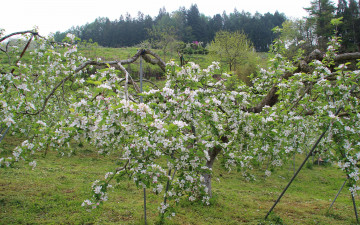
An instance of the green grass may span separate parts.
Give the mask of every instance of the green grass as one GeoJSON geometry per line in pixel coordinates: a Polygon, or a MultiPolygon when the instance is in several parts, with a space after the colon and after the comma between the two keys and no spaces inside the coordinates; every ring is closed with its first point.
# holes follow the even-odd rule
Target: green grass
{"type": "MultiPolygon", "coordinates": [[[[103,47],[92,44],[93,45],[87,45],[79,44],[78,51],[86,57],[90,59],[95,60],[99,58],[103,61],[112,61],[128,59],[135,55],[139,48],[135,47],[113,48],[103,47]]],[[[210,55],[192,54],[185,54],[184,57],[185,61],[192,62],[199,64],[200,68],[206,69],[214,61],[221,61],[218,59],[210,55]]],[[[156,65],[152,65],[145,62],[143,68],[144,78],[154,81],[164,79],[164,72],[156,65]]],[[[172,60],[180,65],[180,60],[177,52],[168,52],[164,55],[163,51],[158,49],[152,50],[162,59],[166,62],[172,60]]],[[[10,58],[11,66],[17,61],[16,57],[20,55],[20,53],[15,54],[11,54],[9,59],[5,53],[0,52],[0,70],[8,71],[8,68],[3,68],[3,65],[7,65],[10,58]]],[[[130,64],[124,66],[134,79],[139,79],[140,63],[138,59],[137,61],[129,65],[130,64]]],[[[236,69],[238,71],[231,71],[238,75],[242,80],[246,81],[248,80],[247,76],[254,71],[248,69],[246,64],[236,69]]],[[[32,63],[32,57],[29,53],[33,50],[33,46],[27,50],[25,54],[20,60],[24,63],[32,63]]],[[[264,63],[266,58],[266,53],[257,53],[257,56],[263,60],[257,60],[260,67],[265,67],[264,63]]],[[[226,62],[221,62],[220,66],[221,68],[221,72],[230,72],[226,62]]],[[[60,52],[64,52],[66,50],[60,50],[60,52]]],[[[22,50],[23,46],[21,45],[20,49],[22,50]]]]}
{"type": "MultiPolygon", "coordinates": [[[[79,47],[79,51],[87,57],[93,59],[100,58],[103,60],[122,60],[127,59],[135,55],[139,48],[134,47],[114,48],[103,47],[97,46],[87,48],[83,47],[79,47]]],[[[186,61],[193,62],[199,64],[201,68],[207,68],[213,61],[217,61],[208,55],[193,54],[185,54],[184,57],[186,61]]],[[[159,57],[165,61],[165,63],[172,60],[180,65],[180,60],[178,54],[175,52],[168,52],[165,56],[162,51],[163,50],[151,49],[154,52],[159,55],[159,57]]],[[[139,62],[133,63],[138,66],[139,62]]]]}
{"type": "MultiPolygon", "coordinates": [[[[49,152],[46,157],[39,153],[35,155],[38,165],[34,171],[23,163],[19,163],[13,168],[0,168],[0,224],[140,224],[144,222],[142,190],[137,189],[131,181],[123,181],[114,188],[109,194],[109,200],[98,209],[88,212],[80,206],[82,202],[90,197],[90,187],[93,181],[100,179],[115,166],[117,159],[116,154],[109,157],[99,156],[86,145],[77,149],[76,154],[71,157],[60,157],[54,152],[49,152]]],[[[258,170],[254,171],[257,176],[256,181],[248,182],[237,172],[228,172],[220,168],[218,163],[214,165],[213,188],[213,198],[210,206],[204,206],[198,203],[183,201],[176,207],[177,213],[176,217],[165,220],[166,224],[355,224],[355,218],[349,191],[344,189],[329,214],[327,210],[344,180],[345,175],[334,166],[313,166],[312,169],[304,168],[288,190],[267,222],[262,220],[291,177],[293,172],[288,165],[281,169],[276,170],[271,176],[265,179],[262,172],[258,170]]],[[[147,190],[147,216],[149,225],[159,222],[157,209],[162,198],[147,190]]],[[[0,149],[4,154],[20,140],[8,135],[0,145],[0,149]]],[[[297,155],[297,166],[303,157],[297,155]]]]}

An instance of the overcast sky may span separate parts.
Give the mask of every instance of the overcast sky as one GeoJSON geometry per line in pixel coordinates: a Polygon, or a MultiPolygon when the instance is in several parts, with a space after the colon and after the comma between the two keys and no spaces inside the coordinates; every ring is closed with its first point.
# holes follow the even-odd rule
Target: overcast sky
{"type": "Polygon", "coordinates": [[[292,18],[301,18],[309,14],[302,8],[310,6],[310,0],[213,0],[183,0],[179,1],[167,0],[125,0],[127,1],[119,0],[5,0],[0,3],[1,8],[0,19],[0,28],[4,28],[7,34],[18,31],[22,31],[31,29],[36,25],[39,29],[40,34],[47,35],[51,32],[59,31],[63,32],[73,26],[82,25],[92,22],[98,17],[107,17],[111,20],[117,19],[128,12],[133,17],[137,17],[139,10],[146,15],[154,16],[158,15],[159,9],[165,7],[168,12],[172,12],[183,6],[188,10],[192,4],[197,4],[199,11],[207,16],[212,16],[218,13],[221,14],[225,11],[228,14],[234,11],[235,7],[239,11],[243,10],[253,14],[256,12],[263,14],[267,12],[274,13],[276,10],[292,18]]]}

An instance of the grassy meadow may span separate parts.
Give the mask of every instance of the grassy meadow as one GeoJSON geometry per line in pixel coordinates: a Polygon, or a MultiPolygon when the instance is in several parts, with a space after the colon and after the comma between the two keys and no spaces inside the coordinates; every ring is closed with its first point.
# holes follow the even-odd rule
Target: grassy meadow
{"type": "MultiPolygon", "coordinates": [[[[99,208],[90,212],[81,207],[81,203],[86,199],[90,198],[90,189],[92,182],[98,179],[102,179],[105,174],[115,168],[118,156],[112,155],[106,157],[98,155],[94,149],[85,145],[80,147],[75,145],[76,153],[70,157],[61,157],[55,152],[49,152],[46,156],[42,153],[36,153],[37,166],[34,171],[26,164],[22,162],[16,164],[14,168],[2,168],[0,172],[0,224],[144,224],[143,207],[143,190],[136,188],[135,184],[128,180],[115,184],[109,195],[109,200],[99,208]]],[[[214,196],[209,206],[182,200],[177,208],[176,216],[171,219],[166,219],[165,224],[355,224],[356,222],[349,191],[344,188],[330,212],[326,212],[345,179],[344,174],[334,165],[321,166],[309,164],[304,168],[288,190],[267,221],[262,220],[293,174],[292,162],[277,170],[268,178],[263,177],[264,170],[258,169],[254,170],[257,180],[249,182],[245,180],[240,173],[227,171],[219,167],[221,163],[215,162],[213,178],[213,192],[214,196]]],[[[156,195],[147,189],[147,212],[148,224],[157,224],[159,220],[157,208],[162,200],[162,195],[156,195]]],[[[0,145],[1,156],[9,154],[11,149],[23,139],[8,135],[0,145]]],[[[298,155],[295,165],[299,166],[304,156],[298,155]]]]}

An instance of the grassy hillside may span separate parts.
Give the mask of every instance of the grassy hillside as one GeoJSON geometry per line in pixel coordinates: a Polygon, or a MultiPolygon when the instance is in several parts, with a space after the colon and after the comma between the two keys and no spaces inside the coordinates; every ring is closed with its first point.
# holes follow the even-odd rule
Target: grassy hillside
{"type": "MultiPolygon", "coordinates": [[[[119,184],[110,192],[108,201],[98,209],[88,212],[80,206],[83,201],[90,197],[90,187],[93,181],[100,179],[115,166],[118,156],[114,155],[107,157],[99,156],[87,145],[80,147],[75,144],[76,154],[70,157],[61,157],[52,151],[46,156],[37,152],[35,157],[38,165],[34,171],[23,163],[16,164],[15,168],[1,168],[0,173],[0,224],[144,224],[142,190],[138,190],[131,181],[124,181],[119,184]]],[[[345,175],[333,165],[323,166],[315,166],[309,165],[301,171],[298,177],[275,209],[273,214],[267,222],[262,221],[265,215],[291,177],[293,172],[290,163],[273,172],[272,176],[265,179],[261,169],[253,171],[257,176],[256,180],[252,182],[247,181],[237,172],[228,172],[220,168],[218,161],[214,169],[213,183],[214,198],[209,206],[183,201],[176,207],[177,213],[176,217],[166,220],[166,224],[354,224],[355,220],[349,191],[345,187],[331,211],[327,214],[327,209],[344,181],[345,175]]],[[[157,208],[162,198],[147,190],[148,225],[158,222],[158,213],[157,208]]],[[[8,135],[0,145],[0,150],[2,156],[22,140],[8,135]]],[[[297,156],[297,167],[303,157],[297,156]]]]}

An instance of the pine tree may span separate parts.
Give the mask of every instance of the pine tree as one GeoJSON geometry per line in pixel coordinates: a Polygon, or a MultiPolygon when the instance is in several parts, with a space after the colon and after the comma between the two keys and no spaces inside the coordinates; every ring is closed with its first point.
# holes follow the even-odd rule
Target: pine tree
{"type": "Polygon", "coordinates": [[[351,30],[351,36],[353,43],[353,49],[350,49],[356,51],[360,51],[360,0],[359,0],[358,4],[355,0],[350,0],[349,3],[349,12],[351,19],[349,22],[349,30],[351,30]]]}
{"type": "Polygon", "coordinates": [[[310,15],[309,20],[314,22],[315,26],[315,31],[317,38],[318,46],[321,50],[325,49],[330,37],[333,35],[333,28],[330,23],[330,22],[334,17],[335,10],[335,6],[333,4],[330,0],[313,0],[311,3],[311,7],[307,8],[305,8],[309,13],[310,15]]]}
{"type": "Polygon", "coordinates": [[[201,18],[197,5],[195,4],[196,5],[191,5],[190,9],[187,12],[187,23],[192,29],[192,36],[193,40],[191,41],[204,41],[204,38],[205,28],[201,22],[202,22],[201,18]]]}

